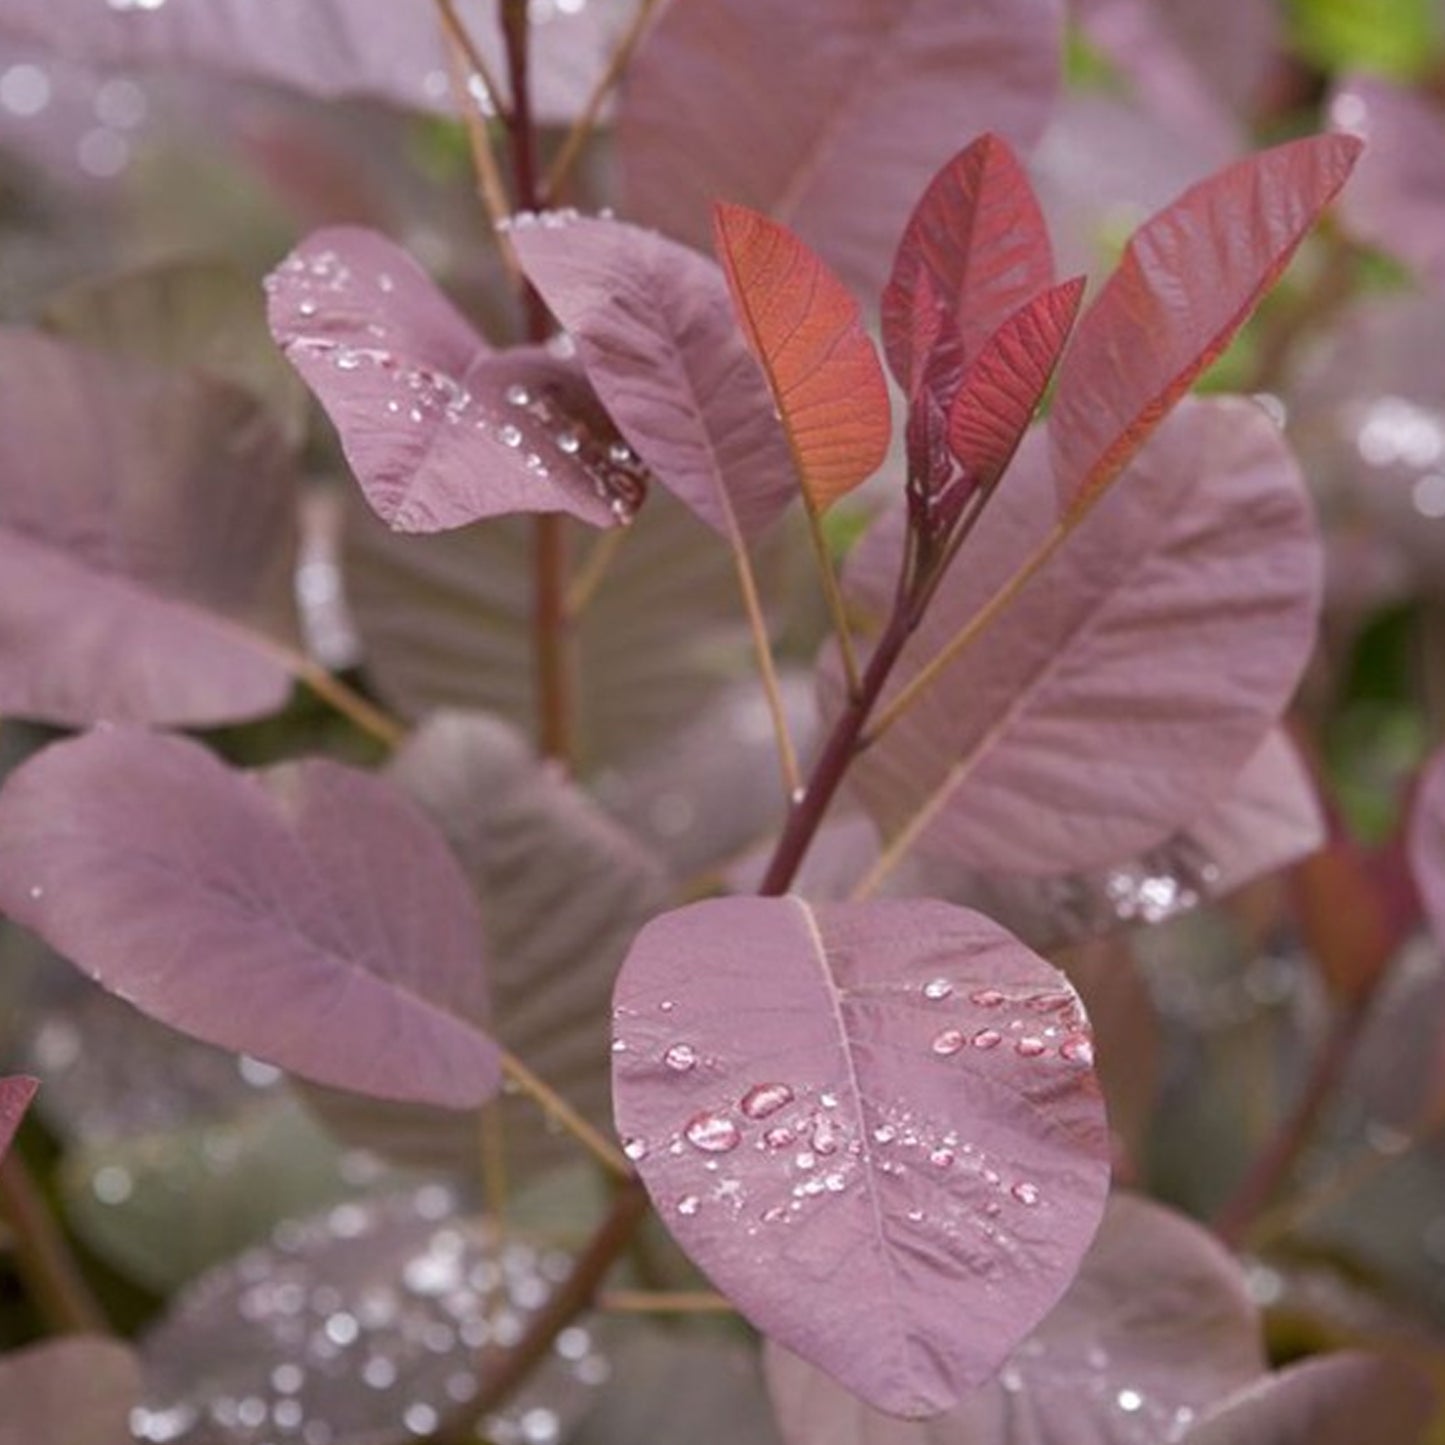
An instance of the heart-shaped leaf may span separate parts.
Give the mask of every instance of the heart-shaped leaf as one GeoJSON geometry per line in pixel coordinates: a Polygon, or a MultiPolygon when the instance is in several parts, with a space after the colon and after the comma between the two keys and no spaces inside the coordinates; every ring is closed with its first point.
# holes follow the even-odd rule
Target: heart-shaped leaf
{"type": "Polygon", "coordinates": [[[0,1158],[3,1158],[39,1086],[39,1081],[28,1076],[0,1077],[0,1158]]]}
{"type": "Polygon", "coordinates": [[[294,656],[271,639],[289,642],[294,625],[292,581],[296,496],[286,447],[257,402],[227,385],[103,356],[32,332],[0,331],[0,563],[6,578],[0,617],[0,711],[71,726],[102,720],[201,726],[255,717],[278,709],[288,696],[294,656]]]}
{"type": "Polygon", "coordinates": [[[89,1337],[75,1337],[43,1343],[0,1357],[0,1445],[119,1445],[130,1438],[131,1413],[141,1394],[139,1362],[129,1348],[119,1342],[89,1337]]]}
{"type": "Polygon", "coordinates": [[[1049,421],[1050,444],[1060,504],[1065,511],[1080,505],[1117,476],[1176,402],[1221,353],[1280,274],[1312,225],[1343,185],[1362,147],[1354,137],[1329,135],[1292,142],[1238,162],[1194,186],[1142,226],[1129,241],[1120,265],[1085,313],[1062,364],[1049,421]]]}
{"type": "Polygon", "coordinates": [[[989,129],[1024,147],[1040,135],[1058,90],[1063,7],[1054,0],[991,0],[963,5],[951,0],[800,0],[780,6],[772,0],[676,0],[665,8],[628,70],[617,133],[629,214],[699,247],[707,244],[710,202],[720,196],[738,200],[790,224],[865,296],[876,296],[888,274],[900,228],[933,174],[964,141],[989,129]]]}
{"type": "Polygon", "coordinates": [[[660,1213],[681,1244],[758,1328],[816,1364],[879,1409],[903,1415],[935,1415],[990,1376],[1065,1290],[1098,1223],[1108,1183],[1108,1142],[1083,1009],[1063,977],[982,916],[933,901],[818,906],[790,899],[716,899],[669,913],[642,930],[622,969],[615,996],[614,1091],[618,1126],[660,1213]]]}
{"type": "Polygon", "coordinates": [[[1439,752],[1427,767],[1413,809],[1409,845],[1411,865],[1424,902],[1433,931],[1441,946],[1445,949],[1445,752],[1439,752]]]}
{"type": "MultiPolygon", "coordinates": [[[[1120,485],[1079,525],[1052,560],[922,697],[860,757],[849,778],[887,836],[908,828],[925,850],[975,871],[1040,876],[1113,865],[1153,846],[1201,816],[1243,767],[1285,705],[1313,644],[1319,577],[1318,546],[1300,476],[1273,424],[1251,403],[1194,402],[1163,430],[1120,485]]],[[[903,684],[980,610],[1046,537],[1052,510],[1044,437],[1031,435],[902,658],[896,675],[903,684]]],[[[882,617],[891,602],[903,523],[895,509],[855,552],[845,581],[860,615],[882,617]]],[[[825,710],[837,708],[837,669],[825,669],[825,710]]]]}
{"type": "Polygon", "coordinates": [[[510,512],[565,512],[598,527],[629,520],[643,497],[644,473],[629,449],[617,439],[578,368],[534,347],[495,354],[406,253],[378,234],[357,228],[334,228],[314,233],[267,278],[272,334],[326,408],[368,501],[388,525],[400,531],[436,531],[510,512]]]}
{"type": "Polygon", "coordinates": [[[1062,1300],[995,1377],[946,1416],[926,1424],[889,1419],[844,1393],[827,1377],[775,1345],[767,1353],[768,1379],[787,1445],[1159,1445],[1174,1439],[1219,1397],[1256,1380],[1264,1371],[1260,1321],[1239,1265],[1208,1233],[1181,1215],[1132,1196],[1115,1196],[1077,1277],[1062,1300]]]}
{"type": "Polygon", "coordinates": [[[965,362],[972,360],[987,337],[1054,281],[1053,257],[1045,221],[1024,170],[1006,141],[987,132],[950,161],[935,177],[915,207],[898,247],[891,276],[883,295],[881,318],[884,350],[895,378],[909,396],[917,391],[934,338],[933,312],[940,310],[955,324],[965,362]]]}
{"type": "Polygon", "coordinates": [[[500,1083],[499,1052],[482,1029],[486,1008],[483,944],[475,904],[442,839],[384,781],[324,760],[286,765],[255,778],[232,772],[195,742],[127,729],[109,729],[51,747],[13,774],[0,795],[0,907],[113,992],[157,1019],[207,1042],[262,1058],[308,1079],[386,1097],[467,1109],[491,1096],[500,1083]]]}
{"type": "Polygon", "coordinates": [[[624,435],[659,480],[723,536],[748,538],[766,529],[795,496],[797,486],[786,437],[773,414],[772,401],[734,318],[727,285],[719,268],[702,255],[654,233],[614,221],[584,219],[559,227],[535,226],[514,232],[514,244],[529,278],[576,343],[591,382],[624,435]]]}
{"type": "Polygon", "coordinates": [[[890,443],[891,419],[887,386],[875,347],[863,327],[857,302],[826,266],[796,235],[760,214],[736,205],[718,205],[714,211],[716,246],[748,344],[761,364],[788,439],[799,479],[811,507],[819,513],[867,479],[882,464],[890,443]]]}

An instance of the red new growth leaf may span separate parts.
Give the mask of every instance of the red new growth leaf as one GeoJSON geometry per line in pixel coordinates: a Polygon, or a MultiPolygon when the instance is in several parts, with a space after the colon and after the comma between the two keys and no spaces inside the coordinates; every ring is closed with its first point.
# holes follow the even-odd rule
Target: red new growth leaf
{"type": "Polygon", "coordinates": [[[0,1078],[0,1159],[4,1156],[24,1115],[38,1088],[38,1080],[25,1076],[0,1078]]]}
{"type": "Polygon", "coordinates": [[[1225,348],[1284,269],[1302,239],[1344,183],[1362,147],[1352,136],[1328,135],[1294,142],[1242,160],[1191,188],[1133,234],[1120,265],[1083,318],[1062,367],[1048,427],[1058,495],[1065,510],[1081,505],[1120,472],[1170,409],[1225,348]]]}
{"type": "Polygon", "coordinates": [[[808,504],[819,513],[864,481],[882,464],[890,441],[891,419],[887,387],[876,351],[863,326],[857,302],[819,258],[788,229],[745,207],[719,204],[714,212],[716,246],[744,332],[764,371],[785,428],[808,504]]]}
{"type": "Polygon", "coordinates": [[[996,135],[985,133],[940,170],[915,208],[900,242],[889,282],[883,294],[881,320],[885,353],[895,377],[910,396],[917,390],[939,326],[934,313],[940,306],[956,326],[965,361],[970,361],[996,329],[1053,281],[1053,258],[1044,219],[1025,172],[1007,143],[996,135]]]}

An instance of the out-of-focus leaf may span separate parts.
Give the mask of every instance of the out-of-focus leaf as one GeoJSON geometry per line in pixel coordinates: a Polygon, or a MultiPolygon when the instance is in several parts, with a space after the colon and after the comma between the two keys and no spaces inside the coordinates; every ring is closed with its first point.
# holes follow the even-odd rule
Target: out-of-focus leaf
{"type": "Polygon", "coordinates": [[[720,204],[714,209],[716,246],[743,332],[764,373],[789,443],[800,482],[812,508],[820,513],[865,481],[884,461],[892,434],[888,390],[877,352],[863,325],[857,302],[815,253],[785,227],[741,206],[720,204]]]}
{"type": "Polygon", "coordinates": [[[142,1392],[138,1360],[127,1346],[117,1341],[81,1336],[43,1343],[0,1357],[0,1445],[121,1445],[130,1439],[130,1414],[142,1392]]]}
{"type": "Polygon", "coordinates": [[[1445,751],[1434,757],[1423,778],[1414,808],[1410,836],[1410,857],[1415,876],[1424,900],[1435,935],[1441,947],[1445,949],[1445,751]]]}
{"type": "Polygon", "coordinates": [[[1097,1226],[1107,1188],[1108,1144],[1083,1008],[1062,976],[980,915],[932,901],[811,906],[796,898],[710,900],[666,915],[643,930],[624,963],[615,998],[614,1090],[619,1129],[669,1230],[756,1326],[883,1410],[908,1415],[936,1415],[988,1377],[1062,1294],[1097,1226]]]}
{"type": "Polygon", "coordinates": [[[1433,0],[1290,0],[1286,7],[1294,43],[1319,65],[1330,71],[1360,69],[1377,71],[1403,78],[1427,76],[1432,60],[1438,59],[1445,36],[1445,25],[1433,0]]]}
{"type": "Polygon", "coordinates": [[[699,247],[708,239],[709,205],[718,197],[745,203],[793,226],[845,279],[871,297],[884,285],[902,225],[930,178],[963,141],[991,129],[1022,148],[1038,138],[1058,88],[1062,7],[1053,0],[992,0],[960,6],[951,0],[829,0],[778,6],[770,0],[679,0],[666,9],[628,69],[618,135],[628,213],[699,247]]]}
{"type": "Polygon", "coordinates": [[[1348,1351],[1304,1361],[1268,1377],[1221,1404],[1182,1438],[1182,1445],[1299,1445],[1360,1445],[1364,1441],[1389,1441],[1391,1445],[1419,1445],[1434,1408],[1434,1393],[1426,1379],[1412,1366],[1388,1357],[1348,1351]]]}
{"type": "Polygon", "coordinates": [[[1240,1267],[1206,1232],[1185,1217],[1140,1198],[1115,1195],[1077,1277],[1057,1307],[1012,1355],[1000,1372],[947,1415],[926,1424],[888,1419],[841,1391],[828,1378],[779,1348],[769,1348],[766,1367],[787,1445],[1159,1445],[1177,1438],[1198,1415],[1222,1395],[1256,1380],[1264,1370],[1260,1323],[1240,1267]]]}
{"type": "MultiPolygon", "coordinates": [[[[1273,426],[1258,408],[1234,401],[1193,403],[1165,428],[1124,479],[965,654],[859,759],[849,777],[886,834],[916,828],[921,849],[974,871],[1038,877],[1112,865],[1154,846],[1207,812],[1263,740],[1288,699],[1314,641],[1319,562],[1312,521],[1297,469],[1273,426]]],[[[1048,533],[1051,483],[1043,436],[1034,432],[942,587],[896,671],[901,686],[978,612],[1048,533]]],[[[886,516],[852,557],[845,587],[863,617],[881,618],[891,599],[902,526],[897,511],[886,516]]],[[[836,711],[837,669],[824,670],[825,711],[836,711]]]]}
{"type": "Polygon", "coordinates": [[[0,1159],[7,1152],[15,1133],[39,1086],[39,1081],[28,1076],[0,1077],[0,1159]]]}
{"type": "Polygon", "coordinates": [[[529,278],[575,342],[588,377],[620,429],[657,478],[723,536],[753,537],[767,528],[795,496],[797,484],[786,437],[773,412],[772,401],[735,320],[725,279],[716,265],[698,253],[653,233],[615,221],[586,219],[559,226],[535,226],[514,232],[514,244],[529,278]]]}
{"type": "Polygon", "coordinates": [[[602,528],[630,520],[644,494],[644,473],[626,445],[620,445],[576,364],[560,361],[537,347],[494,353],[406,252],[375,232],[341,226],[314,233],[267,278],[270,326],[278,343],[326,408],[368,502],[391,528],[406,532],[436,532],[509,512],[564,512],[602,528]]]}
{"type": "Polygon", "coordinates": [[[72,726],[107,720],[193,726],[240,720],[277,710],[288,695],[290,659],[270,639],[290,640],[294,622],[291,576],[295,521],[294,480],[283,442],[258,403],[230,386],[107,357],[31,332],[0,332],[0,543],[6,581],[0,609],[0,711],[72,726]]]}
{"type": "Polygon", "coordinates": [[[1352,136],[1326,135],[1286,144],[1236,163],[1190,189],[1134,233],[1119,267],[1084,315],[1060,369],[1048,430],[1060,506],[1068,512],[1115,478],[1189,386],[1217,358],[1282,271],[1311,226],[1345,182],[1361,147],[1352,136]]]}
{"type": "Polygon", "coordinates": [[[46,327],[66,339],[164,368],[194,370],[232,384],[262,400],[288,442],[297,447],[305,435],[307,412],[305,389],[277,352],[266,323],[265,308],[259,287],[237,267],[226,261],[178,260],[81,283],[49,301],[41,316],[46,327]]]}
{"type": "MultiPolygon", "coordinates": [[[[491,1030],[501,1041],[604,1131],[610,1131],[609,1002],[620,959],[640,926],[663,907],[667,896],[660,865],[574,786],[535,758],[523,740],[502,723],[481,715],[445,714],[434,717],[411,737],[392,763],[390,777],[443,832],[475,893],[486,939],[493,1010],[491,1030]]],[[[449,1112],[330,1096],[320,1102],[323,1117],[350,1139],[410,1163],[458,1167],[475,1162],[480,1135],[475,1119],[449,1112]]],[[[502,1132],[512,1173],[530,1173],[575,1154],[575,1143],[540,1126],[533,1102],[509,1097],[502,1104],[502,1132]]]]}
{"type": "Polygon", "coordinates": [[[988,132],[953,158],[934,178],[913,211],[899,244],[881,308],[884,347],[893,375],[909,396],[917,391],[932,337],[932,311],[939,307],[954,321],[965,364],[1001,325],[1054,281],[1053,256],[1044,219],[1025,172],[1006,141],[988,132]]]}
{"type": "MultiPolygon", "coordinates": [[[[499,1236],[487,1223],[460,1217],[450,1189],[427,1183],[410,1193],[380,1200],[344,1202],[308,1219],[279,1225],[269,1246],[252,1250],[200,1278],[173,1300],[166,1316],[141,1342],[146,1378],[144,1403],[134,1418],[139,1439],[209,1445],[306,1434],[308,1424],[323,1424],[331,1445],[397,1445],[433,1433],[444,1419],[469,1405],[490,1369],[548,1301],[572,1265],[568,1255],[499,1236]]],[[[536,1375],[483,1427],[491,1439],[511,1445],[563,1438],[611,1371],[592,1323],[585,1319],[564,1329],[536,1375]]]]}
{"type": "Polygon", "coordinates": [[[487,1009],[483,940],[474,902],[442,839],[393,788],[366,774],[322,760],[285,765],[258,776],[235,774],[193,741],[115,728],[52,746],[12,775],[0,798],[0,907],[102,984],[153,1017],[204,1041],[268,1060],[307,1079],[387,1097],[468,1109],[492,1095],[501,1081],[498,1050],[483,1030],[487,1009]]]}

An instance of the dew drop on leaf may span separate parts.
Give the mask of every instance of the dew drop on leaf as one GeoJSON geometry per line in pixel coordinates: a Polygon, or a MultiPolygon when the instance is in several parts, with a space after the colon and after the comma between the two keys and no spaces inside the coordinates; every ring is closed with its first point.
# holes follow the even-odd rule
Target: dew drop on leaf
{"type": "Polygon", "coordinates": [[[942,1031],[933,1039],[932,1050],[934,1054],[945,1057],[954,1055],[962,1049],[965,1041],[963,1033],[959,1029],[949,1028],[942,1031]]]}
{"type": "Polygon", "coordinates": [[[735,1149],[740,1141],[740,1133],[735,1123],[725,1115],[713,1113],[701,1113],[688,1122],[684,1131],[686,1139],[696,1148],[706,1153],[724,1153],[735,1149]]]}
{"type": "Polygon", "coordinates": [[[739,1103],[742,1111],[749,1119],[760,1120],[775,1113],[793,1100],[794,1094],[788,1085],[781,1083],[763,1083],[750,1088],[739,1103]]]}
{"type": "Polygon", "coordinates": [[[689,1072],[695,1067],[698,1061],[695,1049],[689,1043],[677,1043],[668,1048],[664,1056],[664,1061],[669,1068],[677,1072],[689,1072]]]}

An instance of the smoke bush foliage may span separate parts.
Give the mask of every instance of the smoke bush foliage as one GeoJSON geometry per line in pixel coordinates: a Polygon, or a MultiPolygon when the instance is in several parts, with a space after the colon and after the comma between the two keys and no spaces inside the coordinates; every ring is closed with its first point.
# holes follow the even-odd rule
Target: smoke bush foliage
{"type": "Polygon", "coordinates": [[[8,0],[0,16],[0,133],[35,212],[6,224],[23,271],[0,342],[0,692],[10,773],[0,794],[0,906],[5,911],[0,1152],[32,1103],[59,1150],[63,1226],[46,1204],[33,1125],[0,1168],[20,1297],[0,1364],[0,1441],[364,1445],[411,1439],[820,1445],[1226,1445],[1425,1440],[1435,1401],[1399,1339],[1439,1361],[1441,1212],[1422,1221],[1386,1192],[1363,1244],[1336,1209],[1398,1157],[1431,1211],[1445,892],[1445,759],[1424,760],[1441,727],[1440,616],[1427,561],[1445,504],[1445,401],[1407,327],[1438,284],[1440,109],[1411,74],[1357,79],[1317,3],[1286,36],[1269,6],[1053,0],[437,0],[8,0]],[[1404,600],[1421,663],[1371,683],[1382,605],[1404,600]],[[225,196],[212,251],[129,269],[150,230],[195,241],[225,196]],[[1349,730],[1360,697],[1389,697],[1405,757],[1349,730]],[[1284,1267],[1299,1250],[1368,1262],[1369,1289],[1284,1267]],[[1359,501],[1362,465],[1409,494],[1411,527],[1359,501]],[[1262,1328],[1287,1287],[1311,1322],[1310,1349],[1262,1328]],[[1382,759],[1417,780],[1404,807],[1359,785],[1382,759]],[[1336,83],[1324,118],[1299,101],[1314,66],[1336,83]]]}

